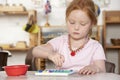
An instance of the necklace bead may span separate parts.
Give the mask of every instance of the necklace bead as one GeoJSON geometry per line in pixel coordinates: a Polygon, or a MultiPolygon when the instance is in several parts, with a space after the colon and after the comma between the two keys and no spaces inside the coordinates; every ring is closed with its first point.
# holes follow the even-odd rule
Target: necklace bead
{"type": "Polygon", "coordinates": [[[70,35],[69,34],[68,40],[69,50],[71,51],[70,55],[73,56],[75,56],[77,52],[78,51],[83,48],[85,44],[86,44],[88,40],[86,40],[86,42],[78,48],[76,50],[72,50],[71,45],[70,39],[70,35]]]}
{"type": "Polygon", "coordinates": [[[72,51],[71,54],[71,56],[75,56],[76,52],[74,51],[72,51]]]}

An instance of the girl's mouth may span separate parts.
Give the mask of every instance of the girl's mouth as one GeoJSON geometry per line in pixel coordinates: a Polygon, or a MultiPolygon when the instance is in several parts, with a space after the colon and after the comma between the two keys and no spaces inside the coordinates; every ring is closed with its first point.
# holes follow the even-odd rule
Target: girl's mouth
{"type": "Polygon", "coordinates": [[[73,34],[80,34],[77,32],[73,32],[73,34]]]}

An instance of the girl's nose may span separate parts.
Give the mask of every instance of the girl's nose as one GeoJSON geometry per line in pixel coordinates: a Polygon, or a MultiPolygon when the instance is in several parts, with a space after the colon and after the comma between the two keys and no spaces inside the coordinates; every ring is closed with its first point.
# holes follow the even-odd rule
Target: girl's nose
{"type": "Polygon", "coordinates": [[[79,25],[77,23],[75,26],[75,30],[78,30],[79,29],[79,25]]]}

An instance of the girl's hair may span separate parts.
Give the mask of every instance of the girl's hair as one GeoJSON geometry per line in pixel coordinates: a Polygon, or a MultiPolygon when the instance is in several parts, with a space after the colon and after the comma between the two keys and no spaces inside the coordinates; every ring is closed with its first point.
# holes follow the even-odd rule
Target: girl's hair
{"type": "Polygon", "coordinates": [[[69,5],[66,10],[66,20],[70,14],[73,10],[82,10],[86,12],[88,16],[91,20],[94,25],[98,24],[97,23],[97,18],[95,9],[95,5],[93,1],[91,0],[73,0],[69,5]]]}

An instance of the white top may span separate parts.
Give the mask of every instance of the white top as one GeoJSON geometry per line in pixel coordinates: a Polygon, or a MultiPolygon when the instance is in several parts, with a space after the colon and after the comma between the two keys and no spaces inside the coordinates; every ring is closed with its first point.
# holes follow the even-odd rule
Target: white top
{"type": "Polygon", "coordinates": [[[71,56],[70,54],[71,52],[68,47],[69,47],[68,42],[68,35],[64,35],[53,39],[47,42],[51,44],[55,52],[56,51],[57,51],[65,57],[65,61],[62,66],[61,69],[68,69],[78,71],[82,68],[90,64],[93,64],[91,63],[95,60],[104,60],[106,59],[105,56],[103,48],[99,42],[95,40],[91,39],[89,39],[89,40],[82,49],[77,52],[75,56],[71,56]]]}

